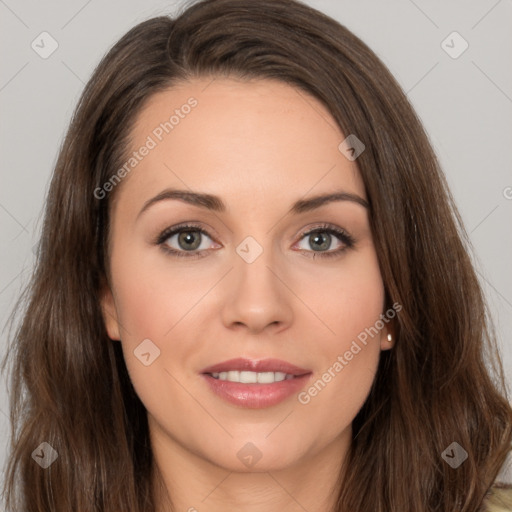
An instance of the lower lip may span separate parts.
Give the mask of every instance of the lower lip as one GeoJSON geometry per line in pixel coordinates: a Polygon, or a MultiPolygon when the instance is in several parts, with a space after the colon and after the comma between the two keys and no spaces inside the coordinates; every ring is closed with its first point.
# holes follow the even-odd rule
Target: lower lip
{"type": "Polygon", "coordinates": [[[246,384],[217,379],[208,374],[202,374],[208,384],[213,392],[230,403],[246,408],[257,409],[270,407],[284,401],[292,395],[299,392],[305,385],[312,374],[311,373],[290,379],[268,384],[246,384]]]}

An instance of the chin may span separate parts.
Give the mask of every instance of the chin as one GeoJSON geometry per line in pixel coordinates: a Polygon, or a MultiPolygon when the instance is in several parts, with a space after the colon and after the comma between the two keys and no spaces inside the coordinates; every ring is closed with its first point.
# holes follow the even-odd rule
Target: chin
{"type": "Polygon", "coordinates": [[[267,429],[264,434],[232,439],[224,446],[219,446],[220,450],[211,451],[211,444],[204,457],[214,464],[226,470],[241,473],[249,473],[268,472],[285,470],[297,464],[305,454],[303,439],[298,438],[287,445],[276,436],[275,442],[265,438],[268,434],[267,429]]]}

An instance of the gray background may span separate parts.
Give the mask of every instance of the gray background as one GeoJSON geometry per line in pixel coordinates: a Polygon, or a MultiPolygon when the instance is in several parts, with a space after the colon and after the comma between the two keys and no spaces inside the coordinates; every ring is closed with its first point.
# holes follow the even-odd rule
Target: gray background
{"type": "MultiPolygon", "coordinates": [[[[512,29],[512,0],[449,1],[401,0],[308,0],[308,4],[332,16],[361,37],[379,56],[396,76],[422,119],[443,167],[474,247],[474,260],[495,318],[510,388],[512,383],[512,175],[512,29]],[[456,30],[470,45],[457,59],[448,55],[440,43],[456,30]]],[[[29,277],[34,259],[32,250],[38,238],[43,203],[58,150],[77,100],[94,67],[112,44],[135,24],[152,16],[174,13],[181,2],[157,0],[128,0],[122,1],[76,0],[70,1],[0,0],[0,45],[3,50],[0,74],[1,185],[0,190],[0,290],[1,356],[5,352],[7,331],[4,327],[15,300],[29,277]],[[58,49],[46,59],[41,58],[30,45],[44,30],[58,42],[58,49]]],[[[0,385],[0,466],[4,465],[8,432],[6,384],[3,376],[0,385]]],[[[453,53],[461,48],[460,42],[450,37],[447,41],[453,53]]],[[[512,463],[507,464],[506,478],[512,481],[512,463]]]]}

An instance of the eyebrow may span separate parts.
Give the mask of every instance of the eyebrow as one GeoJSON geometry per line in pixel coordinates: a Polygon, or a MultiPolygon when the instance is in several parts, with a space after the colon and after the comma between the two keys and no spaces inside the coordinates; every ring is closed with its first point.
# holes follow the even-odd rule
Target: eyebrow
{"type": "MultiPolygon", "coordinates": [[[[214,195],[183,190],[173,189],[166,189],[145,202],[137,217],[139,217],[153,205],[162,201],[169,200],[177,200],[199,207],[216,212],[222,213],[227,210],[226,206],[220,197],[214,195]]],[[[343,191],[338,191],[331,193],[317,195],[307,199],[302,199],[298,200],[293,204],[288,213],[294,214],[298,214],[311,211],[331,202],[344,201],[352,202],[360,205],[369,210],[369,204],[366,200],[355,194],[343,191]]]]}

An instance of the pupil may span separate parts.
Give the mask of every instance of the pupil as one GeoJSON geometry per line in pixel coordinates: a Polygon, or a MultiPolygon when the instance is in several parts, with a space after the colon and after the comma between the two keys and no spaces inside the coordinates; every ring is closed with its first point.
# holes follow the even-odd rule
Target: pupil
{"type": "Polygon", "coordinates": [[[181,232],[179,236],[179,240],[180,246],[182,243],[186,245],[187,244],[191,243],[194,245],[191,247],[183,247],[184,249],[191,250],[198,249],[196,248],[200,245],[199,240],[199,236],[196,236],[195,245],[194,242],[194,235],[190,234],[192,233],[196,233],[194,232],[189,231],[187,232],[181,232]]]}
{"type": "Polygon", "coordinates": [[[313,246],[318,243],[320,244],[319,249],[322,251],[327,250],[329,246],[329,235],[325,234],[323,235],[319,233],[315,233],[310,236],[310,241],[312,245],[313,246]],[[322,243],[321,239],[325,240],[322,243]]]}

